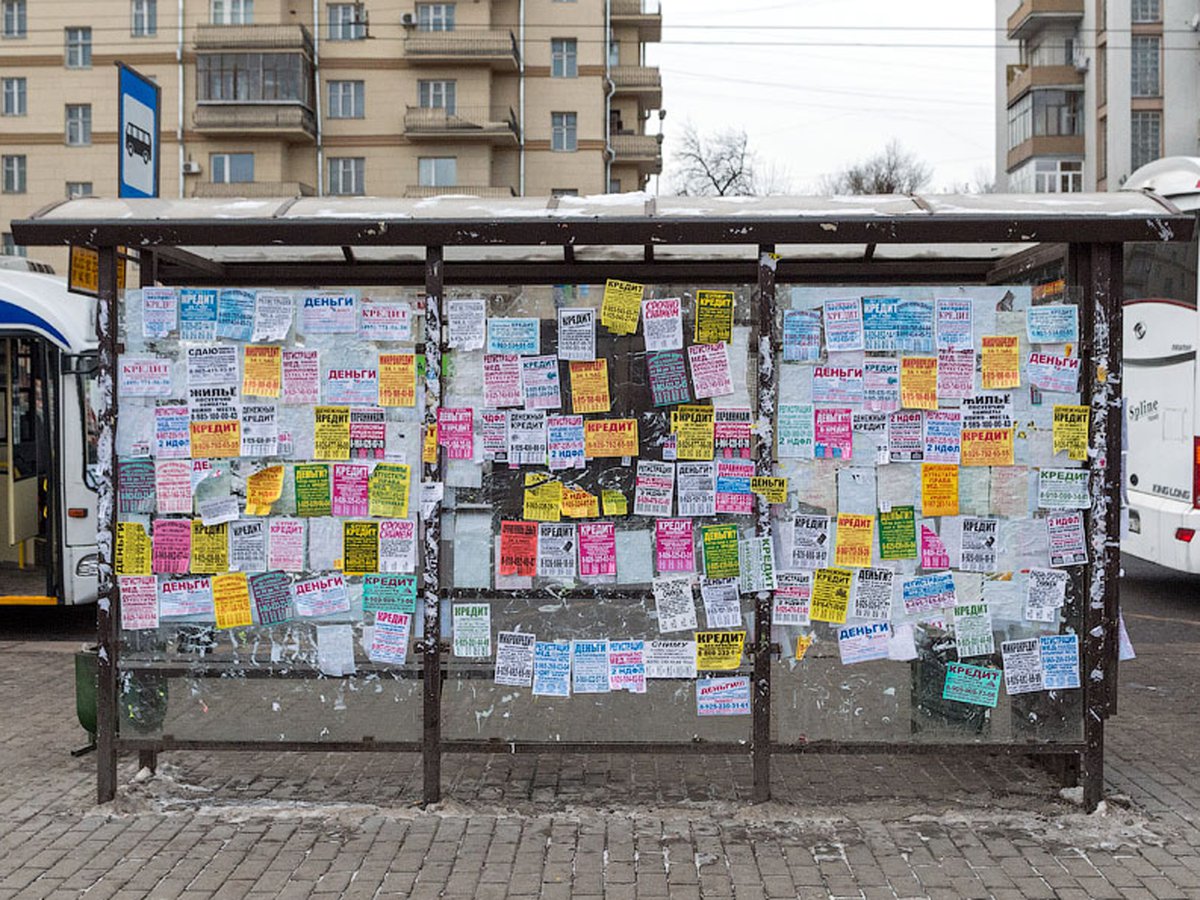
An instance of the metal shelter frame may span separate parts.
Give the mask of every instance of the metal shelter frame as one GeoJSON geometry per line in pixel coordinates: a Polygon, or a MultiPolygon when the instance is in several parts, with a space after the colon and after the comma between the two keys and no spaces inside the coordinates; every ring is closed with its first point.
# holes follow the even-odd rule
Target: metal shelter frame
{"type": "MultiPolygon", "coordinates": [[[[1087,810],[1101,800],[1105,721],[1116,709],[1121,426],[1122,243],[1190,240],[1195,221],[1155,194],[1127,193],[1046,198],[1029,196],[721,199],[620,197],[495,201],[452,198],[424,202],[369,198],[242,201],[82,200],[65,202],[12,225],[21,245],[85,245],[99,250],[99,388],[110,401],[99,417],[99,679],[97,796],[101,803],[116,796],[118,753],[137,751],[149,766],[159,751],[176,749],[410,751],[423,753],[425,803],[440,800],[442,752],[750,753],[756,802],[770,798],[769,762],[773,753],[941,752],[1028,755],[1056,759],[1069,784],[1082,776],[1087,810]],[[142,284],[270,286],[423,285],[427,300],[423,352],[427,370],[424,422],[436,424],[443,350],[442,301],[446,285],[594,283],[613,278],[650,282],[755,284],[760,305],[750,345],[765,360],[780,343],[775,313],[778,284],[1002,283],[1046,261],[1045,244],[1065,244],[1068,283],[1083,291],[1080,342],[1084,400],[1090,407],[1091,506],[1085,517],[1091,563],[1083,569],[1083,741],[1042,743],[950,742],[915,744],[834,740],[784,743],[771,741],[770,592],[754,598],[752,742],[507,742],[444,740],[440,730],[445,644],[438,638],[417,643],[423,682],[423,738],[415,742],[255,742],[134,738],[117,734],[120,602],[114,572],[116,422],[119,411],[114,375],[118,347],[117,262],[120,247],[140,254],[142,284]]],[[[440,503],[422,524],[424,634],[441,636],[440,598],[458,596],[440,580],[440,503]]],[[[758,403],[768,423],[776,407],[778,379],[773,366],[758,366],[758,403]]],[[[757,474],[770,474],[773,435],[760,427],[755,436],[757,474]]],[[[769,505],[758,497],[756,531],[770,533],[769,505]]],[[[438,464],[423,465],[423,480],[439,480],[438,464]]]]}

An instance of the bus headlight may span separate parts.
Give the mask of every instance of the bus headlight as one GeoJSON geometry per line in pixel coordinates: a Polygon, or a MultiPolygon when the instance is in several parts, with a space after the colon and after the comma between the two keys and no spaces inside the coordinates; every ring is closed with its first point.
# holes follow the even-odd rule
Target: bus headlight
{"type": "Polygon", "coordinates": [[[80,558],[76,564],[75,575],[81,577],[97,577],[99,565],[99,553],[91,553],[80,558]]]}

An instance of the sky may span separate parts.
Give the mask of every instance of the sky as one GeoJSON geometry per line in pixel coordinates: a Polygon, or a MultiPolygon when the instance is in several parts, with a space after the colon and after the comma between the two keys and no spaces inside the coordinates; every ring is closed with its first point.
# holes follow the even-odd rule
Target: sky
{"type": "MultiPolygon", "coordinates": [[[[996,35],[993,0],[662,0],[663,42],[647,46],[647,63],[662,69],[665,172],[661,188],[668,190],[673,141],[690,120],[703,135],[727,128],[744,129],[760,162],[781,171],[792,193],[816,192],[820,178],[876,153],[893,137],[935,170],[929,190],[947,190],[990,177],[994,167],[994,67],[996,35]]],[[[646,131],[656,133],[660,124],[653,114],[646,131]]]]}

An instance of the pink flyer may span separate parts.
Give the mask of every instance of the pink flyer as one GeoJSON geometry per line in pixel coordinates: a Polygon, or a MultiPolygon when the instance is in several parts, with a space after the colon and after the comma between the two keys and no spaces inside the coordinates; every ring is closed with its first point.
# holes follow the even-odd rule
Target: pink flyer
{"type": "Polygon", "coordinates": [[[818,459],[851,459],[853,442],[852,419],[852,410],[848,408],[816,408],[814,412],[814,456],[818,459]]]}
{"type": "Polygon", "coordinates": [[[157,579],[153,576],[119,576],[119,582],[121,605],[121,627],[126,630],[153,629],[157,628],[159,623],[157,589],[157,579]]]}
{"type": "Polygon", "coordinates": [[[963,399],[974,395],[974,382],[975,354],[973,349],[960,350],[948,349],[939,349],[938,354],[937,383],[937,392],[939,399],[963,399]]]}
{"type": "Polygon", "coordinates": [[[689,346],[688,353],[695,397],[700,399],[733,394],[733,389],[727,345],[723,341],[716,344],[700,344],[689,346]]]}
{"type": "Polygon", "coordinates": [[[714,423],[715,455],[720,457],[749,459],[751,455],[751,434],[752,414],[750,408],[722,408],[715,410],[714,423]]]}
{"type": "Polygon", "coordinates": [[[298,572],[304,570],[305,545],[305,522],[301,519],[280,517],[270,518],[268,530],[268,570],[298,572]]]}
{"type": "Polygon", "coordinates": [[[155,468],[155,482],[157,511],[159,515],[181,514],[190,515],[193,510],[191,475],[192,469],[190,461],[184,460],[167,460],[157,462],[155,468]]]}
{"type": "Polygon", "coordinates": [[[442,407],[437,410],[438,426],[438,444],[446,448],[448,460],[469,460],[473,458],[473,408],[448,408],[442,407]]]}
{"type": "Polygon", "coordinates": [[[943,541],[933,529],[926,525],[921,525],[921,565],[922,569],[939,570],[948,569],[950,565],[949,555],[943,541]]]}
{"type": "Polygon", "coordinates": [[[486,354],[483,361],[484,375],[484,406],[490,408],[522,406],[524,402],[522,386],[522,376],[521,357],[516,354],[486,354]]]}
{"type": "Polygon", "coordinates": [[[191,521],[186,519],[157,519],[153,524],[152,547],[152,571],[157,574],[188,574],[190,565],[191,539],[191,521]]]}
{"type": "Polygon", "coordinates": [[[320,383],[319,350],[291,350],[285,349],[282,353],[282,403],[288,405],[314,405],[320,402],[320,383]]]}
{"type": "Polygon", "coordinates": [[[661,518],[656,520],[656,558],[659,572],[691,572],[695,570],[693,524],[691,519],[675,519],[661,518]]]}
{"type": "Polygon", "coordinates": [[[585,577],[590,576],[616,576],[615,524],[611,522],[582,522],[578,527],[580,566],[580,575],[585,577]]]}
{"type": "Polygon", "coordinates": [[[332,498],[332,516],[364,517],[369,514],[369,468],[364,465],[337,463],[333,464],[332,498]]]}
{"type": "Polygon", "coordinates": [[[751,490],[751,480],[755,473],[754,463],[750,461],[732,460],[718,460],[716,464],[716,481],[715,510],[716,514],[751,515],[754,507],[754,496],[751,490]]]}

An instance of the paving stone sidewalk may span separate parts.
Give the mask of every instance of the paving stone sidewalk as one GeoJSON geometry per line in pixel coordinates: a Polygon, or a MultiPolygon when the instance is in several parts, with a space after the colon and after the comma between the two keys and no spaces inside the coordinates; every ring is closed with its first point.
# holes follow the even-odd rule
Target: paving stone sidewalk
{"type": "Polygon", "coordinates": [[[1053,778],[1023,760],[981,762],[929,757],[829,757],[776,759],[773,803],[751,805],[749,762],[736,757],[448,756],[445,765],[446,801],[435,809],[419,811],[420,758],[390,755],[173,753],[165,757],[158,776],[138,784],[135,760],[123,761],[119,800],[102,808],[94,804],[94,757],[70,758],[83,736],[73,718],[72,645],[0,641],[0,682],[5,712],[0,729],[0,900],[11,898],[431,898],[841,898],[1200,898],[1200,704],[1196,700],[1200,629],[1161,624],[1162,640],[1139,647],[1140,659],[1123,667],[1120,716],[1109,729],[1109,799],[1102,814],[1087,816],[1059,794],[1053,778]]]}

